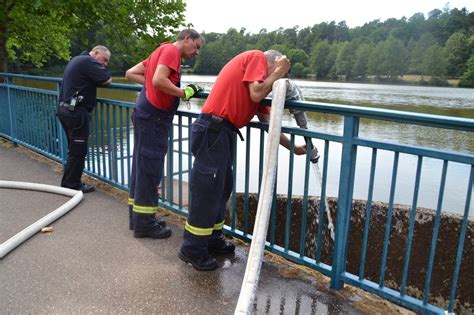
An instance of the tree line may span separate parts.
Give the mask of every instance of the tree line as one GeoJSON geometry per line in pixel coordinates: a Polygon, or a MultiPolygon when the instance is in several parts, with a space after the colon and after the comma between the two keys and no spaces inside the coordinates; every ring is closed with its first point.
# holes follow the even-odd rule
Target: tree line
{"type": "Polygon", "coordinates": [[[211,33],[205,34],[206,42],[194,64],[194,73],[216,74],[229,59],[240,52],[249,49],[276,49],[287,55],[292,63],[291,75],[298,77],[314,76],[318,80],[329,80],[366,81],[369,75],[379,81],[397,81],[401,76],[410,74],[430,77],[429,83],[437,85],[443,84],[447,78],[460,78],[460,85],[474,87],[474,13],[470,13],[465,9],[454,9],[432,10],[426,18],[422,13],[418,13],[409,18],[389,19],[383,22],[376,20],[367,23],[360,27],[350,28],[343,22],[318,23],[313,26],[300,29],[296,27],[268,32],[265,28],[257,34],[246,33],[245,29],[230,29],[224,34],[211,33]]]}
{"type": "MultiPolygon", "coordinates": [[[[187,63],[195,74],[217,74],[227,61],[239,53],[251,49],[267,50],[276,49],[287,55],[292,63],[291,75],[295,77],[308,77],[320,80],[375,81],[397,81],[403,75],[416,75],[429,78],[424,84],[445,85],[448,78],[458,78],[460,86],[474,87],[474,12],[469,13],[466,8],[452,10],[447,6],[442,9],[434,9],[426,15],[418,12],[409,18],[389,19],[385,21],[375,20],[354,28],[349,28],[344,21],[338,23],[334,21],[315,24],[311,27],[280,28],[272,31],[262,28],[258,34],[247,33],[245,29],[230,28],[226,33],[201,33],[207,40],[198,57],[187,63]]],[[[185,1],[177,0],[172,1],[160,0],[143,1],[123,0],[5,0],[0,7],[0,71],[22,72],[51,75],[60,75],[70,57],[99,44],[107,46],[113,52],[109,68],[118,75],[123,75],[124,71],[149,55],[157,45],[166,40],[172,40],[175,33],[184,27],[185,1]]]]}

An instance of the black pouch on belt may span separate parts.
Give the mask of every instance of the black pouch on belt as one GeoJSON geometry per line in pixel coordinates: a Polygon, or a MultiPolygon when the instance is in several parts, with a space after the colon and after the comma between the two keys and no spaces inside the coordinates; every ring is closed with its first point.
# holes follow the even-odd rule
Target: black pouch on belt
{"type": "Polygon", "coordinates": [[[210,122],[209,124],[209,128],[214,131],[219,132],[221,128],[223,120],[224,119],[216,116],[211,116],[210,122]]]}

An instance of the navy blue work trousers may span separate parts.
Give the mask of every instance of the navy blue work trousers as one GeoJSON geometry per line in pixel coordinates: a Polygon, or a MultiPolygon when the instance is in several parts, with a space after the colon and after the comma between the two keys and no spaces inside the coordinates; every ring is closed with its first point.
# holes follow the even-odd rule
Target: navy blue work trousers
{"type": "Polygon", "coordinates": [[[158,207],[158,187],[163,175],[164,161],[168,148],[169,133],[179,100],[173,110],[169,111],[159,110],[147,101],[145,94],[145,89],[143,89],[137,101],[136,107],[132,115],[132,119],[134,127],[134,142],[133,159],[130,180],[129,204],[133,204],[133,212],[145,214],[155,214],[158,207]]]}
{"type": "Polygon", "coordinates": [[[233,183],[233,173],[232,169],[234,154],[234,147],[236,139],[235,127],[226,121],[208,114],[202,113],[192,126],[191,150],[195,158],[192,171],[191,182],[191,203],[184,233],[184,239],[182,250],[186,255],[198,257],[207,255],[209,241],[222,237],[222,229],[225,218],[226,205],[232,191],[233,183]]]}
{"type": "Polygon", "coordinates": [[[89,112],[83,107],[77,106],[74,111],[71,111],[67,108],[59,105],[57,113],[58,118],[67,136],[68,144],[68,155],[61,182],[61,186],[64,187],[79,190],[81,185],[81,178],[85,164],[85,160],[87,151],[89,132],[89,112]]]}

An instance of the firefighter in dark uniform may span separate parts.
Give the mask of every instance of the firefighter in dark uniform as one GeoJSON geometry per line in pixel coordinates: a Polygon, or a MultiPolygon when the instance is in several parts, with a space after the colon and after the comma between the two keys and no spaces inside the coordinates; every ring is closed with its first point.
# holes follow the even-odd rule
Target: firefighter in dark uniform
{"type": "MultiPolygon", "coordinates": [[[[290,67],[289,60],[279,52],[271,50],[264,53],[257,50],[251,50],[240,54],[227,63],[220,72],[204,105],[201,114],[192,126],[191,145],[192,153],[195,158],[192,171],[191,182],[191,203],[184,233],[184,240],[178,255],[181,260],[191,264],[197,270],[205,271],[217,268],[216,260],[208,254],[216,255],[234,253],[235,247],[232,243],[225,241],[222,231],[224,224],[226,204],[233,188],[233,151],[237,133],[242,138],[239,129],[248,124],[256,113],[261,121],[269,121],[269,108],[259,104],[269,94],[275,81],[287,75],[290,67]]],[[[294,150],[296,155],[306,154],[306,145],[297,145],[294,150]]],[[[279,142],[288,149],[291,145],[290,140],[282,134],[279,142]]]]}
{"type": "Polygon", "coordinates": [[[112,81],[110,72],[105,67],[108,63],[111,55],[110,51],[105,47],[100,45],[95,47],[89,52],[84,51],[79,55],[71,59],[65,69],[59,96],[59,106],[57,111],[57,115],[66,133],[68,141],[68,156],[60,186],[77,190],[81,190],[85,193],[95,191],[94,187],[81,182],[81,177],[83,172],[87,150],[89,131],[89,116],[96,104],[96,88],[109,83],[112,81]]]}
{"type": "Polygon", "coordinates": [[[143,86],[132,115],[132,119],[134,126],[134,144],[132,168],[130,177],[129,210],[129,228],[134,230],[134,237],[139,238],[147,237],[161,239],[171,237],[171,231],[163,220],[155,217],[158,207],[158,186],[162,178],[164,166],[164,159],[168,149],[169,132],[172,127],[172,120],[181,99],[187,101],[197,92],[203,89],[192,84],[188,85],[185,89],[180,89],[180,67],[182,58],[189,59],[198,54],[204,40],[199,33],[192,29],[185,29],[179,33],[174,43],[165,43],[158,47],[148,58],[126,71],[126,78],[143,86]]]}

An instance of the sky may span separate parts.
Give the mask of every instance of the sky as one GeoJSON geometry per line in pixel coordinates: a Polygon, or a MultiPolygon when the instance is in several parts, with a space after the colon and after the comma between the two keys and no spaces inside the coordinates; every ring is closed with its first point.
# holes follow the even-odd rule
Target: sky
{"type": "Polygon", "coordinates": [[[334,21],[338,23],[345,20],[349,28],[361,26],[365,23],[378,19],[382,22],[390,18],[400,19],[404,16],[408,19],[416,13],[424,13],[426,18],[428,13],[434,9],[443,10],[447,3],[450,9],[456,8],[460,9],[464,7],[470,12],[474,12],[474,0],[412,0],[328,0],[324,1],[316,0],[294,0],[288,1],[276,0],[272,1],[266,0],[237,0],[233,1],[219,0],[187,0],[186,23],[191,23],[198,32],[208,32],[226,33],[228,29],[232,27],[238,30],[245,28],[247,32],[255,34],[259,32],[262,28],[266,28],[268,32],[276,30],[280,27],[289,28],[297,26],[301,29],[316,24],[334,21]]]}

